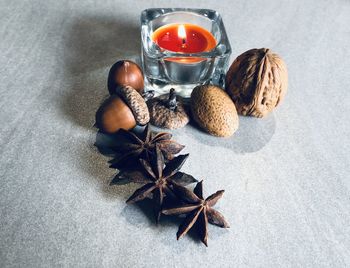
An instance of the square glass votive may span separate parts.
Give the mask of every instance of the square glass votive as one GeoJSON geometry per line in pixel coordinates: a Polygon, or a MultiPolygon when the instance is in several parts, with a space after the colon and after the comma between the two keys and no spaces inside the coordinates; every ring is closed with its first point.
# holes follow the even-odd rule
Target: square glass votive
{"type": "Polygon", "coordinates": [[[223,87],[231,53],[231,48],[222,19],[218,12],[208,9],[172,8],[158,8],[154,9],[146,9],[141,14],[142,63],[147,88],[154,89],[157,95],[161,94],[168,93],[170,88],[175,88],[177,93],[184,97],[189,97],[194,87],[201,84],[211,83],[223,87]],[[188,53],[170,51],[159,47],[153,39],[153,34],[158,28],[172,24],[187,25],[189,24],[198,26],[206,30],[213,35],[216,41],[216,46],[208,52],[188,53]]]}

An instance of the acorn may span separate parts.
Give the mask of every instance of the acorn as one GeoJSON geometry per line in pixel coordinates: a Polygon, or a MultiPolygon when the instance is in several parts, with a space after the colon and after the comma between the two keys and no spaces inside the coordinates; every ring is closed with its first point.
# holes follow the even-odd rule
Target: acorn
{"type": "Polygon", "coordinates": [[[143,73],[140,67],[134,62],[127,60],[122,60],[115,63],[111,68],[109,72],[108,79],[108,90],[111,95],[115,94],[118,87],[129,86],[133,87],[135,89],[140,93],[142,93],[144,89],[144,78],[143,73]]]}
{"type": "Polygon", "coordinates": [[[149,121],[149,114],[147,106],[145,101],[141,95],[135,89],[130,86],[125,86],[116,88],[116,93],[105,100],[96,113],[96,126],[102,131],[108,133],[114,133],[121,129],[129,130],[133,128],[137,125],[146,125],[149,121]]]}

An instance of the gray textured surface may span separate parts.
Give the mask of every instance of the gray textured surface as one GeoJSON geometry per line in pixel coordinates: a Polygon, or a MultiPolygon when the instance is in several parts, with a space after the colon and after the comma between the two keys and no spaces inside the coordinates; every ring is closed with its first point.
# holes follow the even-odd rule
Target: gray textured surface
{"type": "Polygon", "coordinates": [[[215,1],[206,4],[198,1],[84,1],[0,1],[0,146],[1,184],[0,191],[0,267],[153,267],[157,266],[186,267],[198,264],[215,267],[350,267],[350,142],[350,76],[350,2],[345,0],[333,1],[270,1],[266,2],[240,1],[215,1]],[[174,132],[175,139],[187,145],[186,151],[192,154],[183,169],[204,180],[207,194],[223,187],[226,192],[218,207],[231,223],[231,230],[210,227],[209,249],[190,237],[177,242],[175,238],[177,224],[165,219],[159,227],[155,226],[142,207],[125,205],[124,200],[135,190],[134,186],[107,187],[113,171],[108,169],[107,158],[99,154],[93,146],[96,132],[91,126],[94,122],[94,113],[105,95],[108,69],[116,59],[135,57],[139,52],[139,14],[145,7],[180,6],[213,8],[221,12],[233,47],[233,57],[253,47],[270,47],[284,58],[289,70],[289,91],[283,104],[275,112],[265,119],[242,118],[239,130],[234,138],[227,140],[210,137],[190,127],[174,132]]]}

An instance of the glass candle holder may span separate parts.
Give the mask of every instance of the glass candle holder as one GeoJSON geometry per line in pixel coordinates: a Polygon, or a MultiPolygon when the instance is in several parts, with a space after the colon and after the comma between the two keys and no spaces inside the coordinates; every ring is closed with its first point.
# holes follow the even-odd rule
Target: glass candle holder
{"type": "MultiPolygon", "coordinates": [[[[141,14],[142,63],[147,88],[154,89],[157,95],[161,94],[168,93],[170,88],[175,88],[176,92],[184,97],[189,97],[194,87],[201,84],[212,84],[224,87],[225,76],[228,66],[231,53],[231,48],[222,19],[217,11],[206,9],[172,8],[162,8],[158,9],[146,9],[141,14]],[[208,51],[193,52],[179,51],[172,51],[159,46],[154,38],[154,33],[161,27],[166,27],[166,25],[191,25],[198,28],[204,29],[203,31],[208,32],[215,38],[216,44],[208,51]]],[[[180,36],[182,31],[179,31],[180,36]]],[[[184,40],[184,46],[186,41],[184,40]]]]}

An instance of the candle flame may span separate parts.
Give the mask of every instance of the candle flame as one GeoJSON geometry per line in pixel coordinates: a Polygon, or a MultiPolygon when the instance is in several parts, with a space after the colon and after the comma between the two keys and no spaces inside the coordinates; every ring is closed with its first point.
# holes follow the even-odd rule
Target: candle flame
{"type": "Polygon", "coordinates": [[[183,39],[184,41],[186,38],[186,33],[184,25],[180,25],[178,28],[178,34],[179,38],[183,39]]]}

